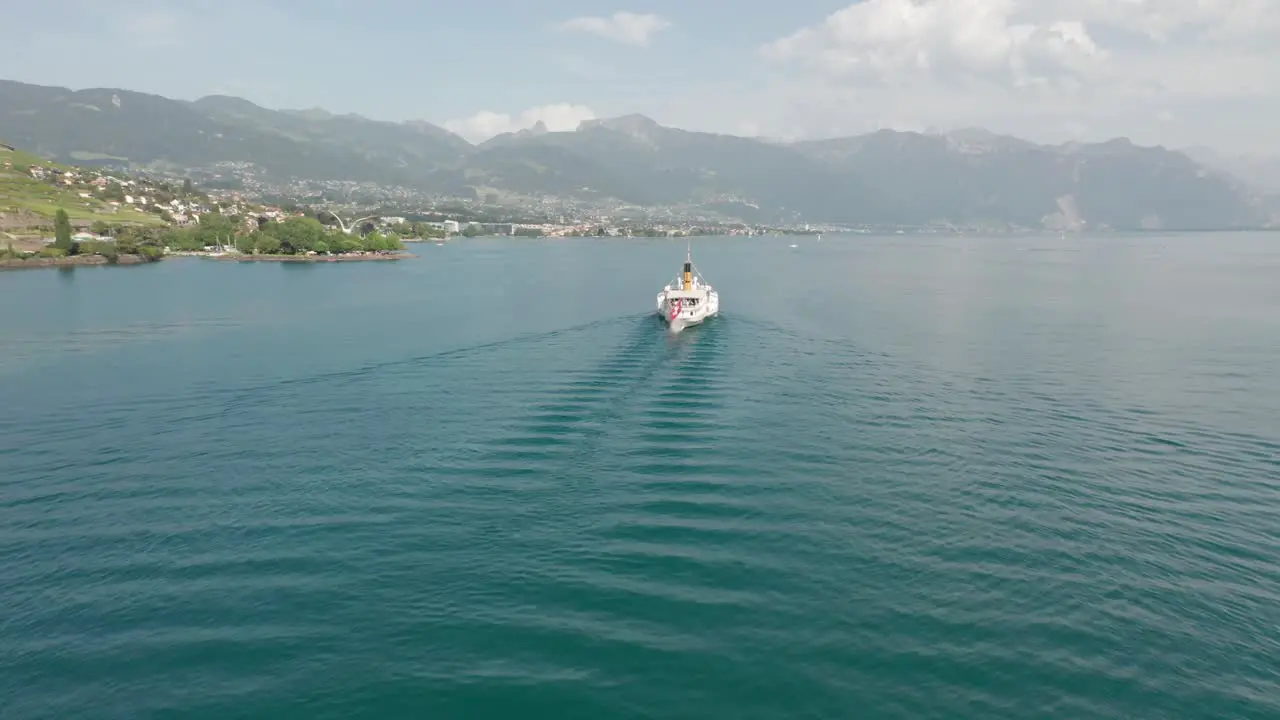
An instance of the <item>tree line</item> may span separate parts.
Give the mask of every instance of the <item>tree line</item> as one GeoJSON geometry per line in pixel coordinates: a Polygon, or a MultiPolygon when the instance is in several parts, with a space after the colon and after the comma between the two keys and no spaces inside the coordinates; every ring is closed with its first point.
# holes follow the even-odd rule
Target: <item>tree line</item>
{"type": "Polygon", "coordinates": [[[211,213],[200,216],[198,224],[189,228],[170,228],[164,234],[164,244],[172,250],[202,250],[208,246],[231,245],[242,253],[277,255],[297,255],[311,252],[335,254],[358,252],[379,252],[400,250],[404,247],[399,235],[374,232],[364,234],[347,234],[328,226],[311,217],[292,217],[280,222],[250,222],[252,229],[245,231],[245,223],[232,217],[211,213]]]}
{"type": "Polygon", "coordinates": [[[88,254],[102,255],[111,263],[121,255],[138,255],[148,260],[158,260],[166,251],[200,251],[213,246],[231,246],[243,253],[266,255],[299,255],[313,252],[335,254],[359,252],[381,252],[402,250],[404,246],[399,235],[371,232],[362,235],[342,233],[324,225],[314,218],[292,217],[280,222],[259,222],[213,213],[201,214],[198,223],[190,227],[110,226],[100,221],[93,224],[90,229],[97,235],[112,235],[115,240],[74,241],[70,221],[65,210],[59,209],[55,216],[55,241],[43,254],[49,256],[88,254]]]}

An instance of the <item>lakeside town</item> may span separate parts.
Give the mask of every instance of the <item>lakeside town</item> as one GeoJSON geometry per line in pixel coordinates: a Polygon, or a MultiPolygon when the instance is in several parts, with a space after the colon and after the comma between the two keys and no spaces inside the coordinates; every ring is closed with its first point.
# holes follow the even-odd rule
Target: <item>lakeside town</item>
{"type": "Polygon", "coordinates": [[[753,235],[772,232],[819,232],[836,228],[788,227],[776,228],[705,219],[668,217],[659,221],[643,211],[621,216],[602,212],[544,204],[535,210],[523,205],[504,218],[488,208],[456,198],[439,198],[419,206],[389,205],[385,198],[367,197],[331,202],[316,196],[266,198],[248,191],[198,187],[191,179],[68,166],[48,161],[0,144],[0,262],[6,268],[153,262],[170,256],[202,256],[221,259],[301,261],[388,260],[412,256],[403,252],[405,243],[484,236],[541,237],[643,237],[701,235],[753,235]]]}
{"type": "MultiPolygon", "coordinates": [[[[204,256],[222,259],[307,261],[405,258],[404,243],[488,236],[536,238],[617,237],[751,236],[768,234],[1034,232],[1039,229],[985,224],[965,226],[942,222],[919,226],[842,225],[802,223],[753,223],[707,210],[705,206],[644,207],[606,199],[588,202],[573,198],[488,192],[459,197],[351,181],[269,180],[250,163],[220,163],[212,168],[163,172],[78,167],[55,163],[0,142],[0,263],[7,267],[145,263],[171,256],[204,256]]],[[[728,206],[753,208],[748,199],[728,196],[711,199],[728,206]]]]}

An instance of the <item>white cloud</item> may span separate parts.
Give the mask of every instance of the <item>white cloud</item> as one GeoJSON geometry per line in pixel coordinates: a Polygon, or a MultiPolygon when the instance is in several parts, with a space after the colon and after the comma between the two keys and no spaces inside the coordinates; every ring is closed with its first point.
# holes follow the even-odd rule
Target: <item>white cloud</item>
{"type": "Polygon", "coordinates": [[[1177,43],[1200,40],[1222,40],[1263,39],[1265,30],[1280,27],[1280,5],[1274,0],[1042,0],[1033,7],[1028,3],[1027,9],[1043,14],[1073,15],[1093,24],[1125,29],[1164,42],[1177,43]]]}
{"type": "Polygon", "coordinates": [[[1021,86],[1046,83],[1096,68],[1106,57],[1080,21],[1062,20],[1045,23],[1024,22],[1014,17],[1015,0],[936,0],[927,3],[910,0],[868,0],[832,14],[819,26],[806,28],[766,45],[762,50],[766,58],[779,61],[797,61],[826,74],[868,81],[893,81],[921,75],[937,76],[959,81],[979,78],[1021,86]]]}
{"type": "Polygon", "coordinates": [[[619,43],[643,47],[648,45],[652,36],[658,32],[670,26],[670,22],[654,14],[642,14],[620,11],[609,17],[578,17],[560,23],[557,27],[562,30],[591,33],[619,43]]]}
{"type": "Polygon", "coordinates": [[[1083,132],[1092,137],[1127,135],[1141,141],[1179,144],[1211,130],[1241,142],[1280,144],[1280,137],[1266,138],[1262,128],[1280,123],[1280,20],[1280,0],[864,0],[762,46],[758,52],[777,76],[767,84],[775,99],[766,105],[754,98],[753,107],[771,109],[773,117],[760,120],[767,133],[840,134],[882,126],[949,127],[978,124],[1035,138],[1060,139],[1083,132]],[[1170,122],[1169,118],[1218,117],[1212,122],[1170,122]],[[1263,112],[1268,121],[1241,115],[1244,108],[1263,112]]]}
{"type": "Polygon", "coordinates": [[[582,121],[595,118],[596,114],[589,107],[565,103],[558,103],[527,109],[515,116],[486,110],[466,118],[450,120],[443,123],[444,127],[472,142],[481,142],[500,134],[529,128],[541,121],[550,132],[575,130],[582,121]]]}

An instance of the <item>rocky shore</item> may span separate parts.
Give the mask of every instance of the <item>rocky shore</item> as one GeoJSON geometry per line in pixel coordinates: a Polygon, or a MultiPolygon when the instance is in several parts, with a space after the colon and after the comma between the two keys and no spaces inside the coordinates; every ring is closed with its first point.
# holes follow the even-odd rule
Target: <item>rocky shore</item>
{"type": "MultiPolygon", "coordinates": [[[[335,255],[255,255],[237,254],[211,255],[203,253],[174,253],[168,257],[201,257],[214,260],[246,262],[275,262],[298,263],[377,261],[393,261],[416,257],[410,252],[380,252],[376,253],[351,253],[335,255]]],[[[92,254],[51,258],[47,257],[7,258],[0,259],[0,269],[53,268],[57,267],[102,266],[113,264],[104,256],[92,254]]],[[[143,256],[123,254],[118,256],[115,265],[136,265],[148,262],[143,256]]]]}
{"type": "MultiPolygon", "coordinates": [[[[104,256],[87,254],[52,258],[47,257],[7,258],[0,259],[0,269],[15,269],[86,266],[103,266],[113,264],[104,256]]],[[[149,261],[141,256],[124,254],[118,256],[114,264],[121,265],[135,265],[145,263],[149,261]]]]}
{"type": "Polygon", "coordinates": [[[215,260],[245,262],[285,262],[302,263],[335,262],[382,261],[395,261],[415,257],[412,253],[402,252],[380,252],[376,253],[350,253],[327,255],[293,255],[229,254],[204,257],[215,260]]]}

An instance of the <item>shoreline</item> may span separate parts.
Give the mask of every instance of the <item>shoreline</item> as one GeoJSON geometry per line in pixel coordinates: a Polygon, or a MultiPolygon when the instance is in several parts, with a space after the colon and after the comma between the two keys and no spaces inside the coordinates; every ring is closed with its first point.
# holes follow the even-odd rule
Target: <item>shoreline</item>
{"type": "MultiPolygon", "coordinates": [[[[26,269],[87,266],[92,267],[113,265],[106,257],[99,255],[75,255],[66,257],[50,258],[35,257],[24,259],[3,258],[0,262],[0,269],[11,269],[15,270],[26,269]]],[[[128,266],[146,264],[151,262],[139,255],[119,255],[114,265],[128,266]]]]}
{"type": "Polygon", "coordinates": [[[381,261],[393,261],[416,257],[416,255],[406,252],[386,252],[377,254],[297,255],[258,255],[236,254],[214,255],[192,254],[191,256],[220,261],[251,262],[290,262],[299,263],[381,261]]]}
{"type": "Polygon", "coordinates": [[[323,255],[307,256],[285,255],[224,255],[214,256],[201,253],[175,253],[150,261],[139,255],[119,255],[115,264],[102,255],[80,255],[52,258],[33,257],[25,259],[0,258],[0,270],[12,270],[75,267],[95,267],[115,265],[128,266],[147,264],[182,257],[192,257],[223,261],[303,263],[379,261],[394,261],[417,257],[411,252],[390,252],[373,255],[323,255]]]}

